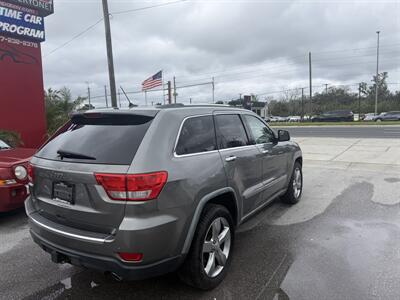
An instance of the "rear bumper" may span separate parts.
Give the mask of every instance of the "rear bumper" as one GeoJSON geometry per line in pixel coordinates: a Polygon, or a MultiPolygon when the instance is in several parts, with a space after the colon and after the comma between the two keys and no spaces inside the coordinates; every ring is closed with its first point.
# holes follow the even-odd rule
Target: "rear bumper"
{"type": "Polygon", "coordinates": [[[14,185],[4,187],[0,187],[0,212],[4,212],[8,211],[22,207],[27,196],[27,190],[24,184],[16,184],[14,185]]]}
{"type": "Polygon", "coordinates": [[[110,272],[116,274],[121,278],[125,280],[138,280],[161,275],[174,271],[182,264],[184,257],[182,256],[178,256],[166,259],[162,261],[147,265],[136,266],[132,264],[126,264],[114,258],[90,254],[66,248],[65,246],[56,245],[40,236],[32,230],[29,230],[33,239],[42,249],[51,254],[52,260],[57,263],[69,263],[73,265],[93,269],[102,272],[110,272]]]}
{"type": "Polygon", "coordinates": [[[177,224],[181,219],[170,216],[159,215],[155,218],[138,219],[134,218],[124,218],[117,231],[112,234],[99,233],[70,227],[45,218],[35,210],[33,198],[29,196],[25,203],[26,212],[29,218],[30,232],[35,242],[43,249],[51,254],[54,262],[67,262],[77,266],[81,266],[104,272],[113,272],[123,279],[132,280],[156,276],[176,270],[183,261],[184,257],[178,249],[182,247],[179,242],[181,236],[177,233],[177,224]],[[144,257],[141,262],[126,262],[120,259],[118,252],[128,252],[143,253],[144,257]]]}

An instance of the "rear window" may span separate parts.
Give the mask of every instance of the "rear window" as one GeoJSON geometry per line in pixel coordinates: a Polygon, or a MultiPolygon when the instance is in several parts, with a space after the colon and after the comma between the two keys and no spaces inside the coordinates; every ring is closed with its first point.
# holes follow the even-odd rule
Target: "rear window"
{"type": "Polygon", "coordinates": [[[152,121],[153,117],[137,115],[105,114],[93,114],[88,117],[83,114],[74,116],[71,121],[71,125],[63,132],[59,134],[41,149],[35,156],[45,159],[84,163],[125,165],[131,164],[140,144],[152,121]]]}

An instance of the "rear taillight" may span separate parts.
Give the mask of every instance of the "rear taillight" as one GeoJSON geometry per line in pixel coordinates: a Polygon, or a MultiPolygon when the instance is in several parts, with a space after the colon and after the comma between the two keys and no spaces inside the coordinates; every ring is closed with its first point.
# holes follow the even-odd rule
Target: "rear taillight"
{"type": "Polygon", "coordinates": [[[157,198],[165,184],[168,177],[168,173],[164,171],[144,174],[122,175],[124,174],[112,174],[96,173],[95,176],[98,183],[102,185],[110,198],[114,200],[141,201],[151,200],[157,198]]]}
{"type": "Polygon", "coordinates": [[[97,182],[102,185],[105,190],[109,196],[111,198],[115,200],[126,200],[126,175],[118,174],[95,174],[97,182]]]}
{"type": "Polygon", "coordinates": [[[28,163],[27,171],[28,175],[28,179],[30,183],[33,183],[34,179],[34,166],[30,163],[28,163]]]}
{"type": "Polygon", "coordinates": [[[157,198],[159,194],[164,186],[167,180],[168,175],[166,171],[162,172],[158,172],[146,174],[142,174],[128,175],[127,178],[127,200],[140,200],[144,199],[148,200],[157,198]]]}

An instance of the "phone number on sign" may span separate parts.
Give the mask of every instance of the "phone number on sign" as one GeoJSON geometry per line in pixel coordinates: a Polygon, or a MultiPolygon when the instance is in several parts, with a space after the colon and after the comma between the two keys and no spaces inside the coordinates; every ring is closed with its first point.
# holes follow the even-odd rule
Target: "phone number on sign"
{"type": "Polygon", "coordinates": [[[20,45],[27,47],[38,48],[38,43],[27,41],[23,41],[18,39],[2,36],[0,36],[0,42],[7,42],[11,44],[20,45]]]}

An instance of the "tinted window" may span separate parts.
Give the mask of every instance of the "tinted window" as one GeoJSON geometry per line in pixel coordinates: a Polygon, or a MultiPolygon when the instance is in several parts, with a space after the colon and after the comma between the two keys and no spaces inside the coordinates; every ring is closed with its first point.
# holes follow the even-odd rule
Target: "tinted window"
{"type": "Polygon", "coordinates": [[[71,122],[71,125],[63,132],[58,135],[41,149],[35,156],[47,159],[56,160],[62,160],[58,152],[59,151],[76,154],[69,157],[63,157],[63,161],[72,162],[103,164],[131,164],[135,154],[153,118],[145,116],[125,115],[112,114],[106,115],[102,114],[97,117],[88,118],[83,115],[74,117],[71,122]],[[85,156],[91,158],[85,160],[85,156]]]}
{"type": "Polygon", "coordinates": [[[248,145],[248,139],[242,122],[239,115],[216,115],[215,117],[216,123],[217,141],[219,149],[238,147],[248,145]]]}
{"type": "Polygon", "coordinates": [[[246,115],[245,114],[244,118],[248,127],[250,134],[251,132],[252,140],[257,144],[261,144],[271,142],[273,142],[275,139],[273,132],[260,120],[254,116],[246,115]]]}
{"type": "Polygon", "coordinates": [[[216,150],[216,145],[213,118],[212,116],[202,116],[198,117],[193,117],[185,120],[181,130],[178,142],[176,149],[176,154],[180,155],[196,153],[209,151],[216,150]]]}

